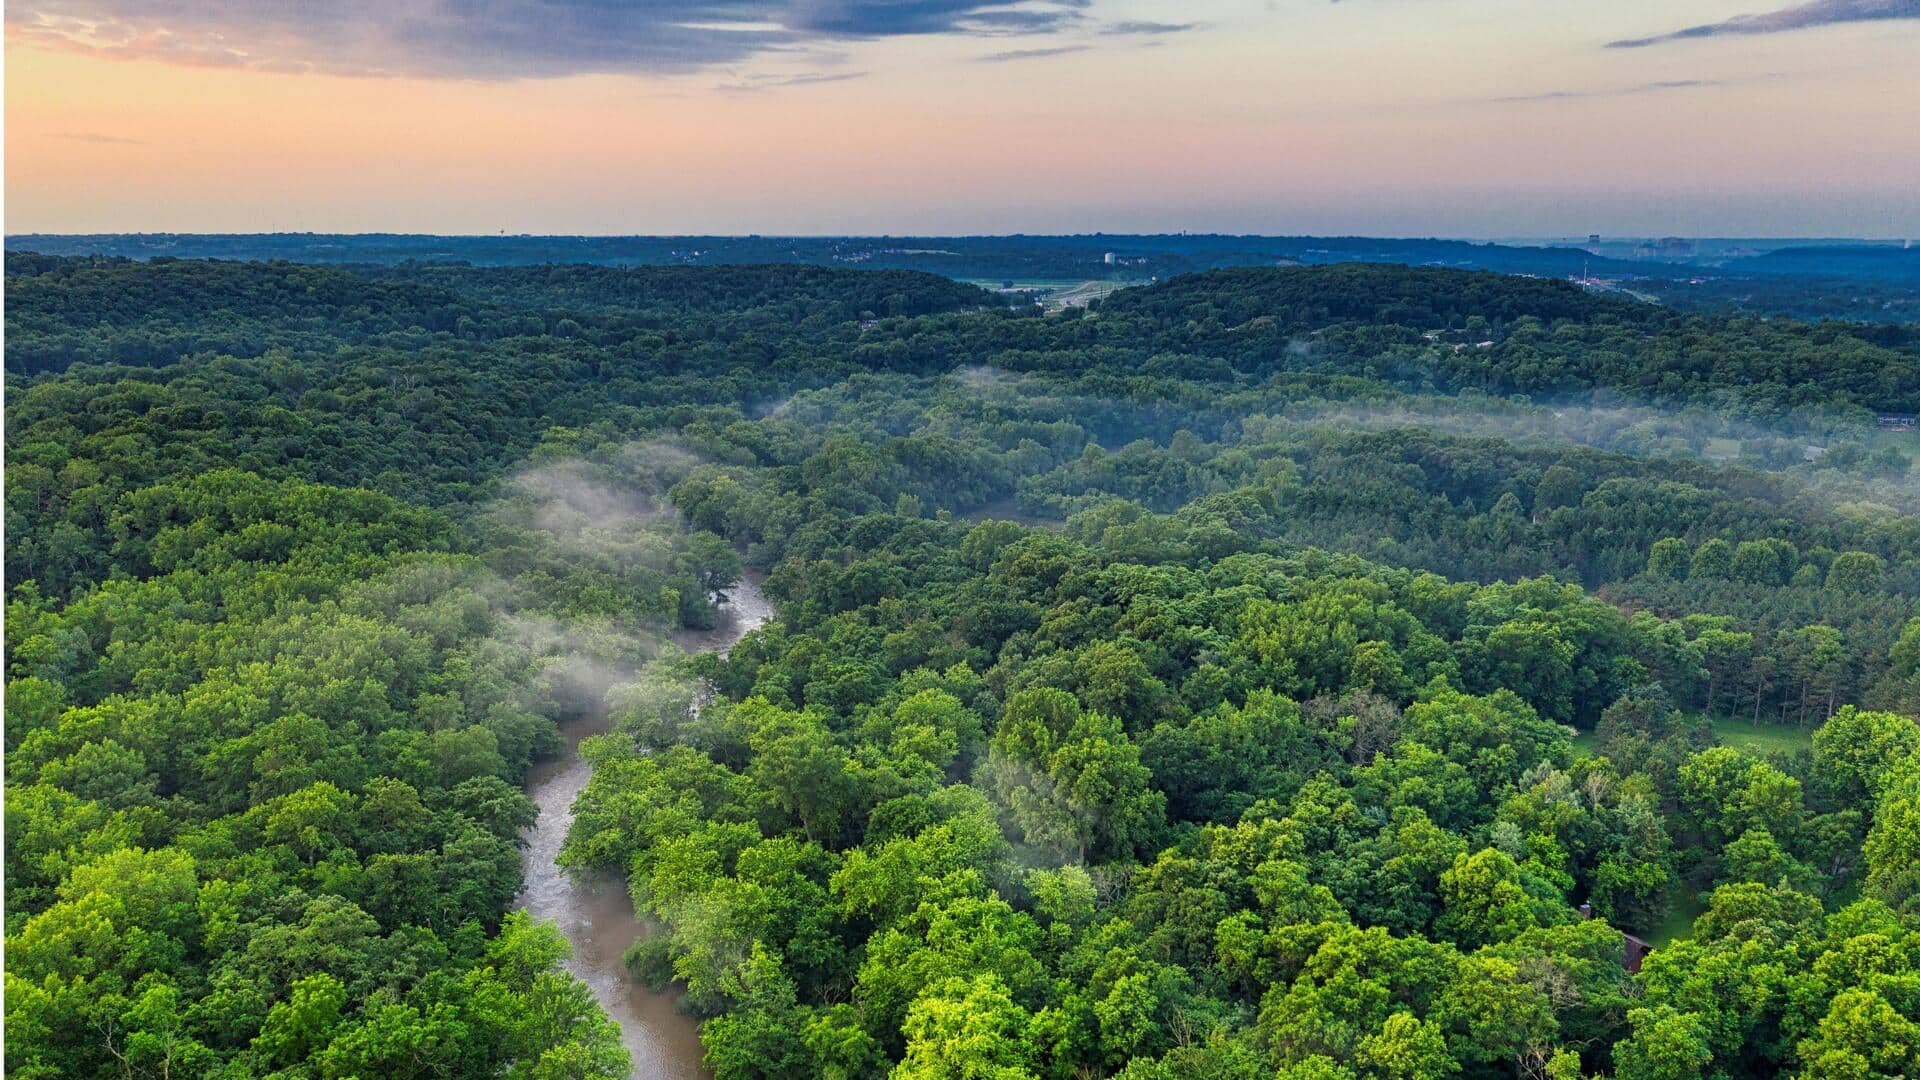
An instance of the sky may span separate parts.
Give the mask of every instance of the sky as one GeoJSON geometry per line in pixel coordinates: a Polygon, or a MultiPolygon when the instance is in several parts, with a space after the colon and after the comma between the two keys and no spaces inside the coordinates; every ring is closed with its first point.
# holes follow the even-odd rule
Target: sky
{"type": "Polygon", "coordinates": [[[5,6],[5,231],[892,234],[1193,231],[1492,237],[1588,235],[1920,237],[1920,0],[1028,0],[8,0],[5,6]]]}

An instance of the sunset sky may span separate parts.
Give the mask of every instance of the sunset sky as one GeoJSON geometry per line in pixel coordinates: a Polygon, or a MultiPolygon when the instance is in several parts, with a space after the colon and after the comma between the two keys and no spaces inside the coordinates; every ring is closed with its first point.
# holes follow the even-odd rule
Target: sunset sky
{"type": "Polygon", "coordinates": [[[1497,237],[1580,234],[1920,236],[1920,0],[1385,0],[1020,0],[538,0],[13,0],[6,5],[6,231],[310,231],[483,233],[898,233],[1188,230],[1497,237]]]}

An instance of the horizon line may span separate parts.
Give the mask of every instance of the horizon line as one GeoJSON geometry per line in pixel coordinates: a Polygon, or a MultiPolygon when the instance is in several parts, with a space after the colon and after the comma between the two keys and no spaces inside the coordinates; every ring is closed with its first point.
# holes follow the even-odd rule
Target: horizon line
{"type": "Polygon", "coordinates": [[[0,234],[7,241],[34,238],[183,237],[333,237],[356,238],[388,237],[475,240],[575,239],[614,240],[628,239],[815,240],[874,239],[1061,239],[1211,237],[1239,239],[1347,239],[1454,242],[1499,245],[1525,241],[1591,242],[1588,238],[1598,235],[1601,243],[1648,239],[1787,241],[1802,242],[1828,240],[1872,244],[1912,244],[1920,234],[1887,234],[1877,235],[1830,233],[1795,235],[1768,234],[1649,232],[1477,235],[1341,232],[1234,232],[1214,230],[1032,232],[732,232],[434,232],[290,230],[275,230],[7,231],[0,234]]]}

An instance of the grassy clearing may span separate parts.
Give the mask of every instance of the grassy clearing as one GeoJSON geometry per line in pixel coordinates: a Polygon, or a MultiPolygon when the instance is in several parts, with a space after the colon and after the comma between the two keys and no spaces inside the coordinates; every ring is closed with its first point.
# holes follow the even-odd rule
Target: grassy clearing
{"type": "Polygon", "coordinates": [[[1641,935],[1651,946],[1660,947],[1682,938],[1690,936],[1693,921],[1706,910],[1704,897],[1690,894],[1675,897],[1672,907],[1664,920],[1641,935]]]}
{"type": "Polygon", "coordinates": [[[1080,284],[1084,279],[1003,279],[969,278],[963,280],[967,283],[991,290],[1007,288],[1022,290],[1053,290],[1070,288],[1080,284]]]}
{"type": "MultiPolygon", "coordinates": [[[[1712,720],[1712,729],[1715,742],[1758,757],[1775,752],[1791,754],[1803,749],[1810,749],[1812,744],[1812,729],[1789,725],[1759,723],[1737,718],[1719,717],[1712,720]]],[[[1570,740],[1576,757],[1592,756],[1597,753],[1595,732],[1579,730],[1570,740]]]]}
{"type": "MultiPolygon", "coordinates": [[[[1788,754],[1811,747],[1812,729],[1777,724],[1755,723],[1750,720],[1719,717],[1711,720],[1715,742],[1755,756],[1776,752],[1788,754]]],[[[1660,947],[1690,936],[1693,922],[1706,909],[1705,896],[1688,892],[1675,897],[1671,910],[1658,924],[1634,931],[1651,945],[1660,947]]],[[[1579,732],[1571,739],[1576,757],[1595,754],[1595,735],[1591,732],[1579,732]]]]}
{"type": "Polygon", "coordinates": [[[1716,741],[1749,754],[1760,755],[1776,752],[1791,754],[1803,749],[1811,749],[1812,729],[1795,726],[1763,723],[1727,718],[1717,718],[1712,722],[1716,741]]]}
{"type": "Polygon", "coordinates": [[[1047,308],[1074,306],[1083,306],[1093,301],[1101,299],[1123,288],[1129,287],[1138,283],[1122,281],[1086,281],[1072,288],[1057,292],[1046,299],[1047,308]]]}
{"type": "Polygon", "coordinates": [[[1038,293],[1041,305],[1051,312],[1065,307],[1084,306],[1122,289],[1146,284],[1148,279],[1125,279],[1073,280],[1050,280],[964,279],[970,283],[994,291],[1021,291],[1038,293]]]}

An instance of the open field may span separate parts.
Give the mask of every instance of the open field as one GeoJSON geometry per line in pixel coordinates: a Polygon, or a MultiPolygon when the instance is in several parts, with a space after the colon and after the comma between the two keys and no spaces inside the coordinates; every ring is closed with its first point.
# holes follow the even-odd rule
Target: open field
{"type": "Polygon", "coordinates": [[[1050,309],[1074,306],[1084,306],[1093,301],[1101,299],[1119,290],[1138,283],[1119,281],[1090,280],[1051,295],[1045,300],[1045,306],[1050,309]]]}
{"type": "Polygon", "coordinates": [[[1666,918],[1640,935],[1650,944],[1656,947],[1664,946],[1676,940],[1690,936],[1694,920],[1707,909],[1703,895],[1684,894],[1674,895],[1672,906],[1666,918]]]}
{"type": "Polygon", "coordinates": [[[1722,717],[1713,721],[1714,734],[1718,742],[1750,754],[1761,755],[1778,752],[1790,754],[1802,749],[1811,749],[1812,729],[1788,725],[1762,723],[1722,717]]]}
{"type": "MultiPolygon", "coordinates": [[[[1715,742],[1756,756],[1777,752],[1791,754],[1799,750],[1812,748],[1812,729],[1780,724],[1759,723],[1737,718],[1719,717],[1712,720],[1715,742]]],[[[1576,756],[1589,756],[1596,753],[1596,735],[1590,731],[1579,731],[1570,739],[1576,756]]]]}
{"type": "Polygon", "coordinates": [[[1082,306],[1125,288],[1147,284],[1143,281],[1127,280],[1093,280],[1079,279],[1057,280],[1011,280],[967,279],[969,283],[998,292],[1030,292],[1040,294],[1040,302],[1047,310],[1058,310],[1065,307],[1082,306]]]}

